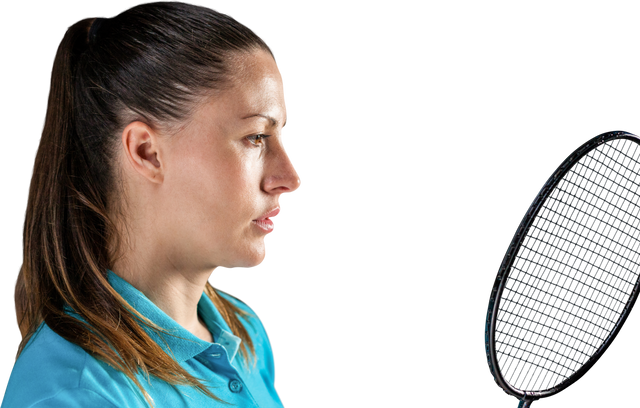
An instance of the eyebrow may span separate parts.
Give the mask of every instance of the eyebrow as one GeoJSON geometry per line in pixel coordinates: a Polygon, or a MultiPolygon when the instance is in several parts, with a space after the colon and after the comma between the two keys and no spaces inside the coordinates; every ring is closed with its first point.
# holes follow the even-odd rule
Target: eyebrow
{"type": "MultiPolygon", "coordinates": [[[[243,120],[248,119],[254,117],[261,117],[271,121],[271,122],[273,126],[277,126],[278,122],[275,118],[271,117],[271,116],[259,113],[255,113],[257,114],[252,114],[245,117],[241,118],[243,120]]],[[[286,120],[283,125],[283,128],[286,124],[286,120]]]]}

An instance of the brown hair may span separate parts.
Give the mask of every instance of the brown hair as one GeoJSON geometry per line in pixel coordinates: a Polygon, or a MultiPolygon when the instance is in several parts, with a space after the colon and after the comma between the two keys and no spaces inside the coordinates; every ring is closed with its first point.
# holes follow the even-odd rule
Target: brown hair
{"type": "MultiPolygon", "coordinates": [[[[55,332],[123,373],[134,382],[147,400],[152,402],[136,377],[139,371],[173,384],[189,385],[218,400],[205,386],[187,372],[155,343],[143,328],[163,331],[133,309],[109,284],[106,275],[123,242],[109,214],[122,214],[123,201],[117,169],[113,167],[118,146],[118,135],[128,123],[138,119],[153,127],[169,126],[186,120],[199,99],[212,90],[224,88],[232,74],[229,61],[233,54],[260,49],[270,52],[265,43],[250,30],[230,17],[206,8],[180,3],[151,3],[134,7],[111,19],[85,19],[70,27],[61,42],[54,61],[46,119],[34,166],[24,226],[23,261],[16,285],[15,298],[18,323],[23,337],[18,356],[43,321],[55,332]],[[83,319],[77,319],[64,311],[69,307],[83,319]]],[[[239,355],[246,361],[255,355],[253,343],[241,319],[247,316],[207,283],[205,291],[235,334],[242,339],[239,355]]]]}

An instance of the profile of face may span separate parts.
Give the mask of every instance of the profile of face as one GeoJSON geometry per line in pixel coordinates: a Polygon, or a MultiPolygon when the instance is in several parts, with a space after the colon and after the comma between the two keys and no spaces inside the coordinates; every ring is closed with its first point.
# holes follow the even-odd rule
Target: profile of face
{"type": "Polygon", "coordinates": [[[135,169],[133,186],[139,186],[146,199],[139,202],[149,220],[145,236],[155,239],[156,256],[164,257],[178,269],[206,269],[218,267],[247,267],[259,264],[265,256],[264,237],[274,228],[271,218],[279,212],[280,194],[296,190],[300,183],[298,176],[284,149],[281,136],[286,117],[282,80],[274,59],[265,50],[237,55],[231,62],[233,75],[230,86],[213,94],[197,106],[187,121],[173,135],[162,135],[137,121],[131,124],[123,131],[123,142],[127,149],[130,162],[135,169]]]}

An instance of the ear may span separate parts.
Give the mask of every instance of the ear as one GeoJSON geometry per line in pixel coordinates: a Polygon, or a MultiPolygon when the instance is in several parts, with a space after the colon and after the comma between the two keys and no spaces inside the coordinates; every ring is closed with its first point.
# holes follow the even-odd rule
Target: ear
{"type": "Polygon", "coordinates": [[[126,157],[133,168],[136,171],[145,178],[154,183],[162,184],[164,175],[164,169],[162,165],[162,160],[160,156],[159,141],[157,133],[146,124],[139,121],[135,121],[126,126],[122,134],[122,143],[126,157]]]}

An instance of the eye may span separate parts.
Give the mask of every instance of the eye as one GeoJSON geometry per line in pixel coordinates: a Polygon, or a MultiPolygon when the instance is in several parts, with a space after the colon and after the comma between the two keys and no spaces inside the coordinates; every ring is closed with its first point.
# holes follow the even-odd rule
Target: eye
{"type": "Polygon", "coordinates": [[[259,134],[257,135],[248,136],[247,138],[250,142],[252,144],[255,146],[260,146],[264,144],[264,139],[268,138],[269,136],[270,135],[259,134]]]}

